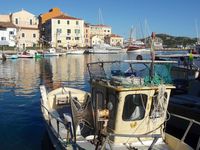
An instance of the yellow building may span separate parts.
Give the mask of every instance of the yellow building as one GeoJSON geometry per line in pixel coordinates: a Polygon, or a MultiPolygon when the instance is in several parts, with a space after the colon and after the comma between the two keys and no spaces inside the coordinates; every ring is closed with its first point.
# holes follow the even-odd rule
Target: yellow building
{"type": "Polygon", "coordinates": [[[73,46],[83,47],[84,45],[84,20],[80,19],[65,15],[59,15],[61,16],[54,17],[48,20],[44,25],[44,33],[45,41],[47,41],[52,44],[50,45],[53,47],[75,47],[73,46]]]}
{"type": "Polygon", "coordinates": [[[106,43],[111,45],[112,46],[123,46],[123,41],[124,41],[123,37],[120,36],[115,34],[113,34],[105,36],[105,41],[106,43]]]}
{"type": "Polygon", "coordinates": [[[16,42],[17,46],[20,48],[32,47],[37,45],[39,41],[39,36],[38,21],[37,16],[27,11],[22,9],[22,10],[11,14],[10,16],[11,18],[11,22],[17,27],[17,31],[16,42]]]}

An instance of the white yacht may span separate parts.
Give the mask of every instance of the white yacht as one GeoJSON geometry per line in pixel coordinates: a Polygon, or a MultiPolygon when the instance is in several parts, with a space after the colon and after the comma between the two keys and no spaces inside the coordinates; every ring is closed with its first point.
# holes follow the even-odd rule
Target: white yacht
{"type": "Polygon", "coordinates": [[[92,49],[87,50],[88,53],[97,54],[116,54],[118,53],[123,49],[119,47],[115,47],[108,45],[110,44],[101,43],[103,44],[98,44],[94,45],[92,49]]]}
{"type": "Polygon", "coordinates": [[[56,49],[54,48],[50,48],[42,53],[44,54],[42,55],[47,56],[59,56],[60,54],[56,52],[56,49]]]}

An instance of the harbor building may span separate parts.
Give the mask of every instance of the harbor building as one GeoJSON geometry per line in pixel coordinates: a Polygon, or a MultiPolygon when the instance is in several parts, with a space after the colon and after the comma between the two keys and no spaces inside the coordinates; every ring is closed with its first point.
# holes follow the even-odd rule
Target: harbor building
{"type": "Polygon", "coordinates": [[[33,47],[38,45],[39,41],[39,33],[38,24],[39,22],[37,16],[27,11],[22,9],[23,10],[13,13],[10,15],[11,21],[17,28],[17,30],[16,43],[18,48],[22,48],[25,49],[27,47],[33,47]]]}
{"type": "Polygon", "coordinates": [[[53,47],[67,47],[67,48],[71,47],[75,47],[75,46],[79,47],[83,47],[84,45],[84,20],[77,18],[65,15],[59,15],[61,16],[54,17],[50,19],[44,24],[43,23],[44,31],[44,40],[48,42],[53,47]]]}
{"type": "Polygon", "coordinates": [[[91,45],[91,37],[90,24],[86,23],[84,23],[84,33],[85,45],[86,47],[90,47],[91,45]]]}
{"type": "Polygon", "coordinates": [[[0,22],[0,43],[1,43],[0,45],[6,45],[12,47],[14,47],[16,44],[15,40],[16,34],[16,30],[17,30],[15,25],[13,23],[12,24],[8,18],[8,20],[6,19],[4,20],[8,22],[0,22]]]}
{"type": "Polygon", "coordinates": [[[98,40],[100,44],[103,40],[104,41],[105,36],[110,35],[111,35],[112,31],[112,30],[111,26],[103,25],[104,24],[101,24],[97,25],[90,25],[90,35],[91,41],[90,45],[93,46],[93,45],[98,43],[98,40]]]}
{"type": "Polygon", "coordinates": [[[112,46],[123,46],[123,41],[124,43],[123,37],[120,36],[115,34],[111,34],[106,36],[105,37],[105,43],[106,43],[112,46]]]}

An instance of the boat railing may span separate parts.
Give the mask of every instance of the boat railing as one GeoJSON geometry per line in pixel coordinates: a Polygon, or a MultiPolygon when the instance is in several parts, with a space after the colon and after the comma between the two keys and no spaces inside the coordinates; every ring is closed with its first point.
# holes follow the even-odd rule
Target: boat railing
{"type": "MultiPolygon", "coordinates": [[[[189,123],[181,139],[179,140],[182,142],[184,142],[186,138],[186,137],[188,134],[193,124],[195,124],[199,126],[200,128],[200,122],[196,121],[197,120],[192,119],[182,116],[175,114],[170,114],[171,116],[182,119],[182,120],[189,121],[189,123]]],[[[200,136],[199,138],[196,146],[196,150],[199,150],[200,148],[200,136]]]]}
{"type": "Polygon", "coordinates": [[[68,142],[72,142],[73,134],[72,135],[71,123],[69,122],[65,122],[60,119],[55,115],[48,110],[43,104],[41,104],[42,110],[42,111],[46,111],[48,113],[44,113],[47,114],[48,122],[47,122],[49,126],[54,130],[51,131],[53,131],[56,137],[57,138],[61,140],[62,144],[66,145],[68,142]],[[64,126],[67,131],[67,133],[66,138],[64,138],[62,137],[60,131],[61,133],[60,129],[61,123],[63,127],[64,126]],[[53,126],[52,121],[54,118],[56,121],[55,127],[53,126]]]}

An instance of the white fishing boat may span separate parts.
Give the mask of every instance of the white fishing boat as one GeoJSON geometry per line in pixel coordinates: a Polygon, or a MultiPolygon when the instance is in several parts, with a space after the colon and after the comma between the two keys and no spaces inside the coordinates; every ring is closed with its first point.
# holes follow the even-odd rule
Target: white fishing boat
{"type": "MultiPolygon", "coordinates": [[[[121,150],[130,149],[141,149],[180,150],[188,150],[192,148],[184,142],[186,136],[192,124],[190,124],[181,140],[165,132],[165,122],[169,119],[167,116],[167,110],[171,89],[175,88],[169,81],[167,76],[170,75],[168,65],[176,62],[168,61],[130,60],[125,60],[123,61],[97,62],[87,64],[90,77],[91,93],[78,89],[67,87],[61,87],[49,92],[46,89],[44,85],[40,86],[41,96],[41,108],[48,132],[52,142],[56,149],[72,149],[99,150],[108,149],[106,150],[117,149],[121,150]],[[127,75],[124,71],[124,67],[130,67],[131,72],[127,75]],[[111,67],[115,65],[120,67],[118,69],[111,67]],[[141,71],[141,64],[143,67],[141,71]]],[[[200,140],[197,147],[197,150],[200,146],[200,140]]],[[[199,123],[193,121],[192,123],[199,123]]]]}
{"type": "Polygon", "coordinates": [[[53,56],[59,56],[61,54],[57,53],[55,48],[49,48],[49,49],[43,52],[44,57],[53,56]]]}

